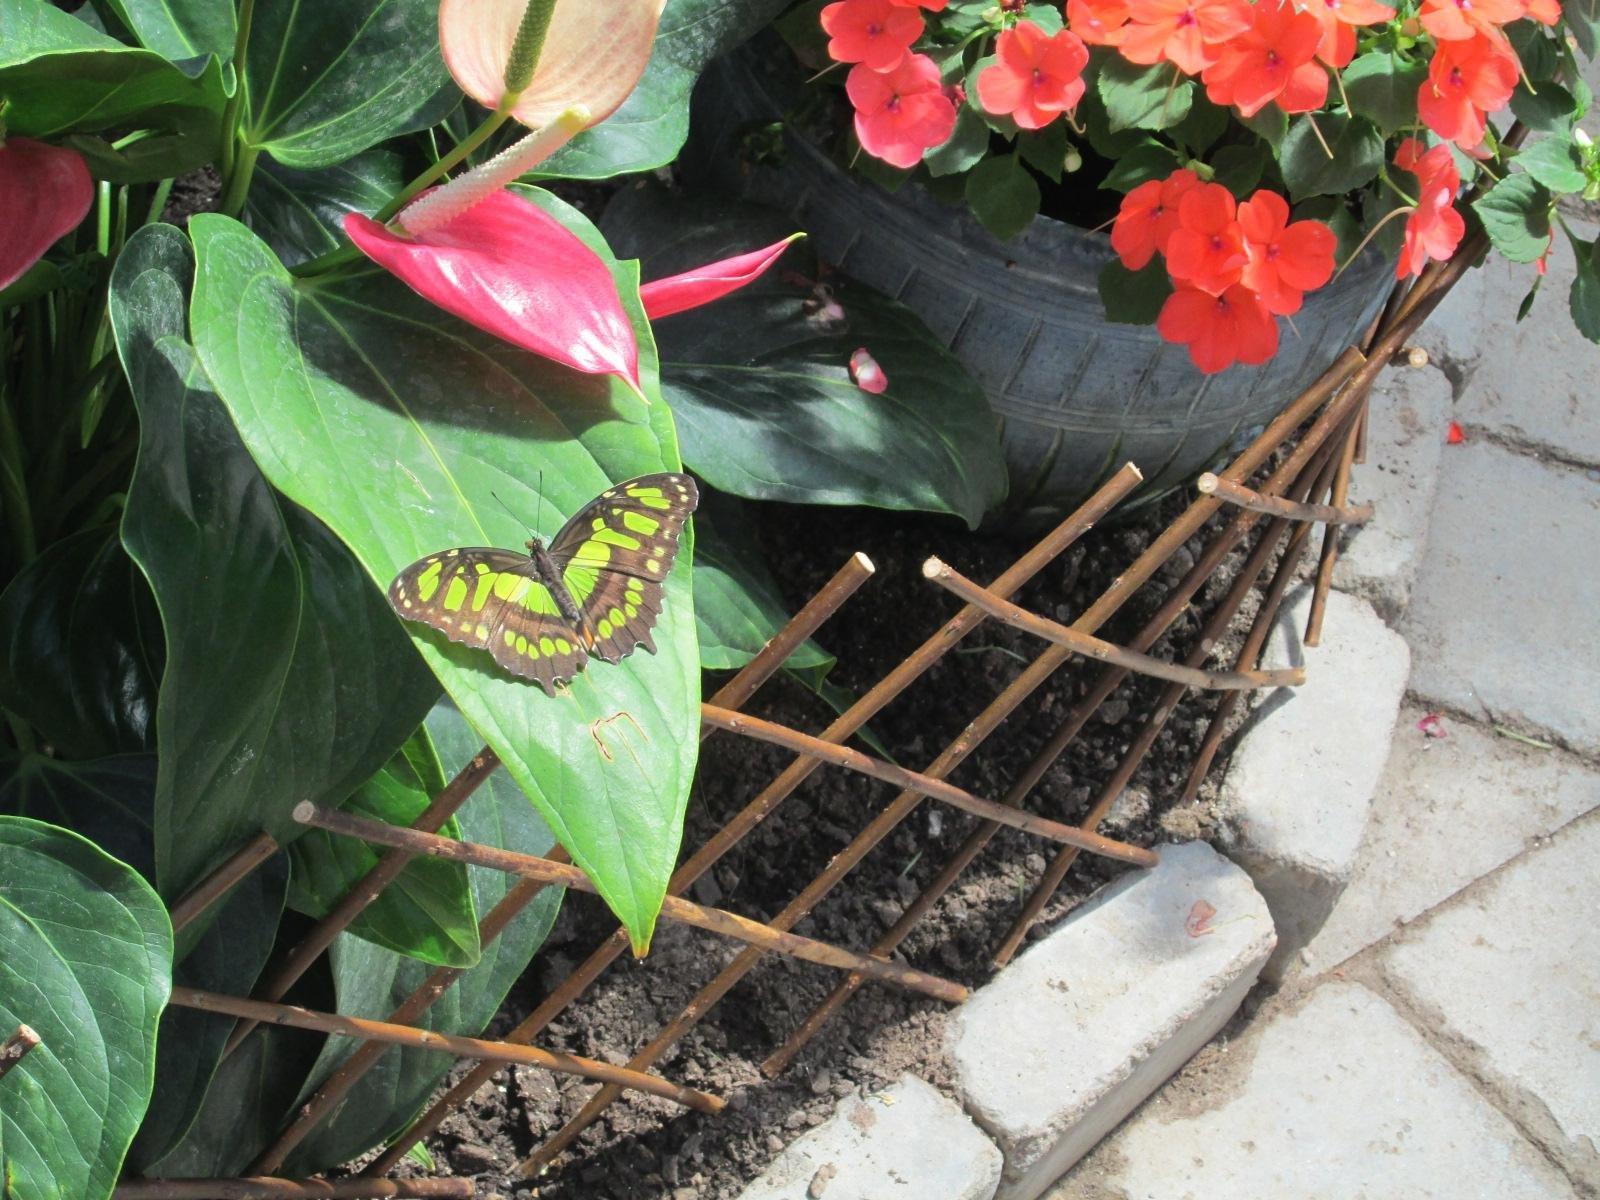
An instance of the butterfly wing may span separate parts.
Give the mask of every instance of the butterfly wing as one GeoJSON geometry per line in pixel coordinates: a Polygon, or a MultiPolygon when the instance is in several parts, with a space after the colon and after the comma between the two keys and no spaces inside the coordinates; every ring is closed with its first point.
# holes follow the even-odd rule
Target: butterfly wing
{"type": "Polygon", "coordinates": [[[451,640],[488,651],[497,663],[513,675],[537,681],[549,693],[583,669],[588,657],[579,636],[563,618],[549,589],[536,578],[536,571],[528,556],[496,548],[457,548],[427,556],[403,570],[391,584],[387,594],[392,607],[404,619],[428,624],[451,640]]]}
{"type": "Polygon", "coordinates": [[[564,584],[579,608],[591,639],[589,651],[608,662],[617,663],[641,644],[653,654],[656,649],[651,632],[663,605],[663,582],[673,566],[681,530],[699,501],[694,479],[684,474],[671,472],[644,476],[609,487],[568,521],[552,542],[549,553],[562,574],[564,584]]]}

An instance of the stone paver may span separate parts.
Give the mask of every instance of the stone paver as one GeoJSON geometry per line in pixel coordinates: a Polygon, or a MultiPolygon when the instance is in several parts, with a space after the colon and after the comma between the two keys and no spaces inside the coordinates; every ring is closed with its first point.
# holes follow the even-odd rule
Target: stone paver
{"type": "Polygon", "coordinates": [[[1600,816],[1574,822],[1542,847],[1519,858],[1448,908],[1433,914],[1384,953],[1387,975],[1425,1008],[1441,1015],[1445,1029],[1477,1046],[1489,1072],[1543,1104],[1568,1140],[1586,1147],[1591,1159],[1600,1145],[1600,928],[1594,917],[1600,909],[1600,816]]]}
{"type": "Polygon", "coordinates": [[[1384,1000],[1359,985],[1330,982],[1319,987],[1300,1010],[1275,1015],[1228,1048],[1226,1064],[1207,1073],[1201,1098],[1185,1096],[1180,1076],[1050,1193],[1049,1200],[1555,1200],[1576,1195],[1560,1174],[1384,1000]]]}
{"type": "Polygon", "coordinates": [[[1240,742],[1224,780],[1222,797],[1233,834],[1225,850],[1249,873],[1271,909],[1280,944],[1263,975],[1276,982],[1322,926],[1352,876],[1372,799],[1388,755],[1388,742],[1406,685],[1409,657],[1405,642],[1388,628],[1365,601],[1337,592],[1330,593],[1321,645],[1310,649],[1299,644],[1310,604],[1310,589],[1302,589],[1285,604],[1262,660],[1269,668],[1304,662],[1307,682],[1273,697],[1240,742]]]}
{"type": "Polygon", "coordinates": [[[1451,404],[1451,383],[1437,367],[1392,367],[1381,378],[1371,397],[1368,462],[1354,466],[1350,493],[1354,500],[1374,503],[1377,513],[1370,523],[1356,528],[1349,537],[1335,567],[1334,585],[1366,598],[1383,618],[1393,623],[1407,605],[1424,549],[1451,404]]]}
{"type": "Polygon", "coordinates": [[[892,1087],[866,1098],[846,1097],[830,1119],[789,1146],[758,1180],[741,1193],[740,1200],[961,1200],[992,1200],[1001,1172],[1001,1154],[952,1101],[920,1079],[907,1074],[892,1087]]]}
{"type": "Polygon", "coordinates": [[[1600,478],[1558,468],[1487,443],[1471,442],[1446,449],[1423,567],[1401,629],[1414,653],[1412,691],[1474,714],[1485,704],[1496,718],[1550,730],[1582,752],[1600,751],[1600,650],[1600,553],[1600,478]]]}
{"type": "Polygon", "coordinates": [[[1416,727],[1425,710],[1407,705],[1396,725],[1390,758],[1380,782],[1353,879],[1323,929],[1305,952],[1310,973],[1331,969],[1528,848],[1531,842],[1600,806],[1600,772],[1563,753],[1534,749],[1447,715],[1439,720],[1446,737],[1430,738],[1416,727]]]}
{"type": "Polygon", "coordinates": [[[1032,1200],[1213,1036],[1240,1004],[1272,950],[1274,937],[1268,909],[1244,873],[1201,842],[1163,848],[1157,869],[1124,875],[980,990],[951,1017],[950,1047],[958,1090],[968,1110],[1006,1152],[1001,1200],[1032,1200]]]}

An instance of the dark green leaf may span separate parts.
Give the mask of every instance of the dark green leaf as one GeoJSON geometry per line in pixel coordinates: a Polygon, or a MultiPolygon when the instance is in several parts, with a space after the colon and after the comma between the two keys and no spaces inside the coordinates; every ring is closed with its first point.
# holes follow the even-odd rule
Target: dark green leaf
{"type": "Polygon", "coordinates": [[[1170,131],[1171,135],[1187,148],[1194,157],[1200,155],[1217,141],[1227,130],[1231,122],[1232,110],[1214,104],[1202,94],[1197,92],[1193,98],[1188,115],[1170,131]]]}
{"type": "Polygon", "coordinates": [[[1143,183],[1153,179],[1164,179],[1178,167],[1178,159],[1175,151],[1163,144],[1152,141],[1134,149],[1115,163],[1101,186],[1110,189],[1126,193],[1143,183]]]}
{"type": "Polygon", "coordinates": [[[988,230],[1001,240],[1009,240],[1027,228],[1038,214],[1042,199],[1038,184],[1016,155],[986,159],[966,176],[965,198],[973,213],[988,230]]]}
{"type": "MultiPolygon", "coordinates": [[[[381,589],[418,557],[458,545],[519,546],[531,521],[549,522],[544,535],[613,481],[679,466],[670,408],[645,404],[612,376],[583,375],[516,350],[445,315],[375,267],[303,285],[246,228],[213,213],[189,221],[199,260],[190,322],[199,355],[257,464],[276,487],[326,521],[358,557],[368,582],[345,581],[341,593],[362,604],[383,604],[381,589]]],[[[667,586],[666,608],[655,631],[659,654],[637,653],[619,666],[597,661],[557,699],[498,669],[484,653],[413,625],[411,636],[427,662],[623,921],[642,954],[673,867],[698,746],[698,664],[686,542],[667,586]],[[603,759],[590,728],[623,712],[640,726],[629,753],[603,759]]],[[[653,349],[631,264],[611,266],[639,339],[645,386],[656,389],[653,349]]],[[[609,250],[581,216],[545,193],[528,192],[609,263],[609,250]]],[[[362,702],[393,703],[392,684],[358,688],[362,702]]]]}
{"type": "Polygon", "coordinates": [[[437,119],[438,93],[451,83],[439,52],[437,0],[321,0],[317,3],[257,3],[244,70],[248,112],[242,124],[241,138],[285,165],[308,170],[337,164],[386,139],[437,119]]]}
{"type": "Polygon", "coordinates": [[[1586,57],[1593,60],[1600,51],[1600,0],[1561,0],[1562,13],[1567,29],[1586,57]]]}
{"type": "MultiPolygon", "coordinates": [[[[292,1156],[285,1169],[295,1176],[322,1172],[390,1140],[407,1126],[454,1065],[450,1058],[430,1051],[392,1048],[292,1156]]],[[[422,1027],[455,1034],[481,1035],[545,938],[555,918],[563,892],[549,887],[508,924],[498,938],[485,945],[481,962],[463,974],[418,1023],[422,1027]]],[[[420,964],[346,935],[337,940],[330,954],[340,1013],[383,1020],[428,977],[429,971],[420,964]]],[[[458,814],[463,838],[529,855],[545,855],[555,842],[548,829],[502,767],[481,784],[458,814]]],[[[437,744],[446,774],[455,774],[481,748],[482,740],[451,705],[443,701],[428,718],[427,728],[437,744]]],[[[502,872],[472,867],[470,874],[478,912],[488,914],[518,881],[502,872]]],[[[354,1048],[348,1040],[329,1041],[301,1094],[304,1100],[354,1048]]]]}
{"type": "Polygon", "coordinates": [[[28,818],[0,817],[0,1025],[9,1031],[27,1022],[43,1042],[6,1076],[0,1089],[0,1174],[6,1196],[98,1200],[109,1198],[151,1093],[157,1024],[169,994],[172,950],[171,924],[159,899],[140,875],[77,835],[28,818]]]}
{"type": "Polygon", "coordinates": [[[90,761],[66,762],[39,754],[28,754],[7,762],[0,786],[0,815],[25,817],[64,828],[92,841],[104,851],[149,879],[153,871],[153,850],[150,821],[157,763],[153,754],[121,754],[90,761]]]}
{"type": "MultiPolygon", "coordinates": [[[[437,966],[469,967],[479,960],[477,917],[463,864],[422,856],[409,862],[400,875],[350,926],[350,933],[400,954],[437,966]]],[[[377,865],[383,851],[353,838],[314,829],[296,841],[291,849],[292,879],[289,905],[318,920],[377,865]]],[[[402,750],[342,806],[349,812],[393,826],[410,827],[431,802],[431,792],[402,750]]],[[[443,837],[461,837],[454,819],[439,831],[443,837]]],[[[427,743],[425,732],[411,738],[427,743]]]]}
{"type": "Polygon", "coordinates": [[[183,336],[192,265],[187,240],[171,226],[151,226],[129,241],[113,273],[110,314],[141,418],[141,448],[123,522],[123,542],[151,581],[167,632],[167,662],[156,718],[161,765],[156,808],[157,873],[162,893],[174,898],[261,828],[285,844],[304,831],[289,815],[300,800],[337,805],[394,753],[435,699],[438,691],[382,597],[356,561],[316,518],[278,496],[261,476],[183,336]]]}
{"type": "Polygon", "coordinates": [[[234,0],[110,0],[111,7],[145,47],[175,62],[213,54],[224,60],[231,58],[236,34],[234,0]]]}
{"type": "Polygon", "coordinates": [[[822,9],[834,0],[802,0],[773,21],[772,26],[804,67],[813,72],[826,68],[832,61],[827,52],[828,35],[821,25],[820,16],[822,9]]]}
{"type": "Polygon", "coordinates": [[[1300,116],[1294,120],[1281,146],[1279,160],[1283,178],[1293,200],[1318,195],[1340,195],[1360,187],[1374,179],[1384,162],[1384,139],[1371,123],[1362,118],[1324,112],[1300,116]]]}
{"type": "Polygon", "coordinates": [[[1557,195],[1582,191],[1588,180],[1579,148],[1568,134],[1551,134],[1526,144],[1516,152],[1514,162],[1536,181],[1557,195]]]}
{"type": "Polygon", "coordinates": [[[161,666],[160,627],[148,587],[110,531],[103,529],[83,532],[57,543],[22,570],[0,597],[0,630],[5,654],[0,659],[0,704],[27,720],[58,753],[67,758],[92,758],[147,749],[161,666]]]}
{"type": "Polygon", "coordinates": [[[1543,256],[1549,247],[1551,234],[1550,213],[1552,198],[1547,190],[1528,175],[1513,174],[1505,177],[1472,205],[1481,220],[1494,248],[1513,262],[1532,262],[1543,256]]]}
{"type": "Polygon", "coordinates": [[[1600,343],[1600,240],[1588,241],[1579,238],[1569,232],[1568,237],[1576,259],[1576,272],[1569,296],[1573,321],[1581,334],[1592,342],[1600,343]]]}
{"type": "Polygon", "coordinates": [[[1526,319],[1530,313],[1544,279],[1543,274],[1535,277],[1534,283],[1520,303],[1515,317],[1518,323],[1526,319]]]}
{"type": "Polygon", "coordinates": [[[1098,89],[1105,106],[1112,132],[1133,128],[1162,130],[1177,125],[1189,115],[1195,86],[1170,64],[1165,63],[1144,67],[1130,63],[1117,55],[1103,61],[1098,74],[1098,89]]]}
{"type": "Polygon", "coordinates": [[[344,241],[341,222],[346,213],[359,212],[371,216],[405,185],[404,163],[398,153],[385,149],[373,149],[332,166],[312,171],[299,171],[268,160],[257,170],[245,211],[245,220],[287,265],[292,266],[332,250],[344,241]]]}
{"type": "Polygon", "coordinates": [[[1108,263],[1098,276],[1098,287],[1108,320],[1120,323],[1144,325],[1154,324],[1167,298],[1173,291],[1171,280],[1161,259],[1157,257],[1137,272],[1128,270],[1117,258],[1108,263]]]}
{"type": "Polygon", "coordinates": [[[1055,121],[1039,131],[1021,131],[1016,140],[1016,148],[1024,162],[1052,181],[1059,183],[1062,177],[1065,162],[1071,145],[1066,121],[1055,121]]]}
{"type": "Polygon", "coordinates": [[[1275,154],[1279,153],[1288,131],[1289,121],[1288,115],[1276,104],[1268,104],[1251,117],[1246,118],[1236,113],[1235,117],[1240,123],[1263,139],[1275,154]]]}
{"type": "Polygon", "coordinates": [[[1351,110],[1356,114],[1367,118],[1386,134],[1392,134],[1416,123],[1418,90],[1427,78],[1427,64],[1422,61],[1406,62],[1395,54],[1378,50],[1357,56],[1343,72],[1343,81],[1351,110]]]}
{"type": "Polygon", "coordinates": [[[1213,155],[1211,162],[1214,172],[1213,181],[1225,187],[1238,198],[1244,199],[1258,186],[1269,159],[1269,149],[1264,143],[1257,141],[1248,144],[1224,146],[1213,155]]]}
{"type": "MultiPolygon", "coordinates": [[[[838,282],[832,303],[802,276],[812,262],[804,241],[763,278],[713,305],[661,321],[655,330],[662,357],[663,386],[677,417],[686,462],[715,488],[747,498],[910,509],[957,514],[973,525],[1005,495],[1006,479],[994,419],[982,392],[918,318],[901,305],[850,281],[838,282]],[[859,347],[866,347],[888,375],[888,391],[873,396],[853,385],[846,368],[850,355],[859,347]]],[[[655,190],[620,192],[605,214],[605,230],[619,252],[645,255],[644,273],[653,279],[775,240],[793,228],[767,209],[704,198],[672,201],[655,190]]]]}
{"type": "Polygon", "coordinates": [[[540,176],[595,179],[654,169],[673,161],[688,135],[690,93],[705,65],[749,38],[786,7],[788,0],[667,0],[649,64],[638,86],[619,109],[599,125],[573,139],[540,168],[540,176]]]}
{"type": "Polygon", "coordinates": [[[989,148],[991,131],[980,116],[969,107],[962,106],[953,133],[947,141],[924,156],[924,162],[933,176],[938,177],[964,172],[980,161],[989,148]]]}
{"type": "MultiPolygon", "coordinates": [[[[737,669],[747,664],[790,619],[763,557],[750,518],[739,500],[706,490],[696,520],[695,593],[702,666],[708,669],[737,669]]],[[[797,672],[826,675],[836,660],[808,638],[786,661],[785,666],[797,672]]]]}
{"type": "Polygon", "coordinates": [[[1578,114],[1578,102],[1571,92],[1553,81],[1545,80],[1537,84],[1537,93],[1529,91],[1525,81],[1519,83],[1512,95],[1510,105],[1515,118],[1536,132],[1559,133],[1569,131],[1578,114]]]}

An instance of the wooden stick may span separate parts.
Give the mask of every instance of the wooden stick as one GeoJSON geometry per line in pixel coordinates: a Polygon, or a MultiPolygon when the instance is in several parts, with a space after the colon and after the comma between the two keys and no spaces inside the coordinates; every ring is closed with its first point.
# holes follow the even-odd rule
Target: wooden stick
{"type": "Polygon", "coordinates": [[[256,1176],[226,1179],[151,1179],[125,1182],[116,1187],[112,1200],[391,1200],[471,1200],[475,1193],[473,1181],[465,1178],[444,1178],[401,1180],[346,1179],[334,1181],[317,1179],[299,1180],[256,1176]]]}
{"type": "Polygon", "coordinates": [[[270,834],[263,831],[250,841],[175,903],[169,911],[174,933],[183,930],[278,850],[277,844],[270,834]]]}
{"type": "Polygon", "coordinates": [[[1289,501],[1280,496],[1264,495],[1245,486],[1208,472],[1200,476],[1196,485],[1201,494],[1212,495],[1254,512],[1301,521],[1335,524],[1364,524],[1373,516],[1373,505],[1337,506],[1289,501]]]}
{"type": "Polygon", "coordinates": [[[0,1047],[0,1079],[2,1079],[42,1042],[42,1038],[29,1026],[23,1023],[0,1047]]]}

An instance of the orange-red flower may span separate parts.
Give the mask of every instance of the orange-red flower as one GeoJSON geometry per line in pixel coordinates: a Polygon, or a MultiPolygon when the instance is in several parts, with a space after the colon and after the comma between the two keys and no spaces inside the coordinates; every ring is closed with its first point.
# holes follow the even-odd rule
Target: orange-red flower
{"type": "Polygon", "coordinates": [[[1238,206],[1238,217],[1248,259],[1241,276],[1241,285],[1256,293],[1266,311],[1278,315],[1291,315],[1301,308],[1304,294],[1328,283],[1335,266],[1336,237],[1325,223],[1315,220],[1289,221],[1289,207],[1283,196],[1262,189],[1238,206]]]}
{"type": "Polygon", "coordinates": [[[889,0],[893,4],[900,7],[914,7],[926,9],[935,12],[943,11],[947,7],[948,0],[889,0]]]}
{"type": "Polygon", "coordinates": [[[1082,73],[1088,61],[1087,47],[1077,35],[1066,28],[1050,36],[1038,25],[1026,20],[999,34],[996,43],[996,63],[978,74],[977,89],[980,104],[989,114],[1010,115],[1020,128],[1032,130],[1043,128],[1063,112],[1071,112],[1086,91],[1082,73]]]}
{"type": "Polygon", "coordinates": [[[1419,115],[1424,124],[1440,137],[1453,142],[1469,151],[1483,141],[1487,114],[1508,104],[1520,73],[1515,53],[1499,39],[1481,35],[1462,40],[1444,40],[1437,43],[1427,79],[1419,88],[1418,103],[1419,115]]]}
{"type": "Polygon", "coordinates": [[[1237,206],[1233,195],[1221,184],[1204,183],[1191,188],[1181,197],[1178,207],[1178,224],[1167,243],[1165,253],[1168,270],[1175,281],[1184,282],[1213,295],[1219,295],[1239,282],[1247,259],[1242,231],[1236,217],[1237,206]]]}
{"type": "Polygon", "coordinates": [[[1198,176],[1192,170],[1180,169],[1164,180],[1151,180],[1131,190],[1124,198],[1112,227],[1111,244],[1125,266],[1134,271],[1143,269],[1157,253],[1165,253],[1169,239],[1178,226],[1178,206],[1184,194],[1199,184],[1198,176]]]}
{"type": "Polygon", "coordinates": [[[1419,275],[1429,259],[1446,260],[1452,255],[1465,233],[1465,221],[1453,205],[1461,184],[1459,173],[1447,145],[1439,144],[1425,150],[1417,138],[1408,138],[1400,145],[1394,160],[1396,166],[1415,175],[1418,181],[1418,202],[1406,221],[1403,245],[1396,269],[1397,278],[1419,275]]]}
{"type": "Polygon", "coordinates": [[[1129,23],[1124,27],[1119,47],[1129,61],[1143,66],[1169,60],[1187,74],[1195,75],[1216,61],[1221,47],[1228,40],[1244,32],[1250,25],[1250,5],[1244,0],[1129,0],[1129,23]]]}
{"type": "Polygon", "coordinates": [[[948,140],[956,125],[956,106],[943,91],[938,66],[926,55],[911,55],[889,72],[875,72],[863,63],[851,69],[846,84],[846,92],[856,110],[854,125],[860,144],[870,154],[903,169],[915,166],[926,151],[948,140]]]}
{"type": "Polygon", "coordinates": [[[1466,40],[1483,35],[1503,40],[1501,27],[1524,16],[1527,11],[1526,0],[1423,0],[1419,14],[1421,25],[1439,41],[1466,40]]]}
{"type": "Polygon", "coordinates": [[[1166,341],[1187,345],[1193,365],[1208,374],[1222,371],[1237,362],[1255,365],[1269,360],[1277,350],[1279,335],[1275,320],[1251,290],[1237,284],[1216,296],[1193,287],[1181,286],[1166,301],[1157,320],[1157,329],[1166,341]]]}
{"type": "Polygon", "coordinates": [[[1067,0],[1066,10],[1067,24],[1085,43],[1092,45],[1119,45],[1130,17],[1127,0],[1067,0]]]}
{"type": "Polygon", "coordinates": [[[1317,18],[1276,0],[1259,0],[1252,9],[1251,27],[1222,46],[1216,61],[1203,72],[1208,97],[1216,104],[1237,107],[1243,116],[1250,117],[1275,100],[1287,113],[1310,112],[1325,103],[1328,89],[1328,75],[1316,57],[1324,33],[1317,18]]]}
{"type": "Polygon", "coordinates": [[[885,0],[837,0],[821,9],[821,25],[830,36],[827,53],[836,61],[862,64],[878,72],[893,70],[905,60],[911,46],[922,34],[924,27],[923,19],[917,10],[885,0]]]}
{"type": "Polygon", "coordinates": [[[1341,69],[1353,60],[1357,46],[1356,28],[1387,22],[1395,17],[1397,10],[1376,0],[1310,0],[1305,10],[1317,19],[1322,29],[1323,37],[1318,49],[1318,57],[1333,69],[1341,69]]]}

